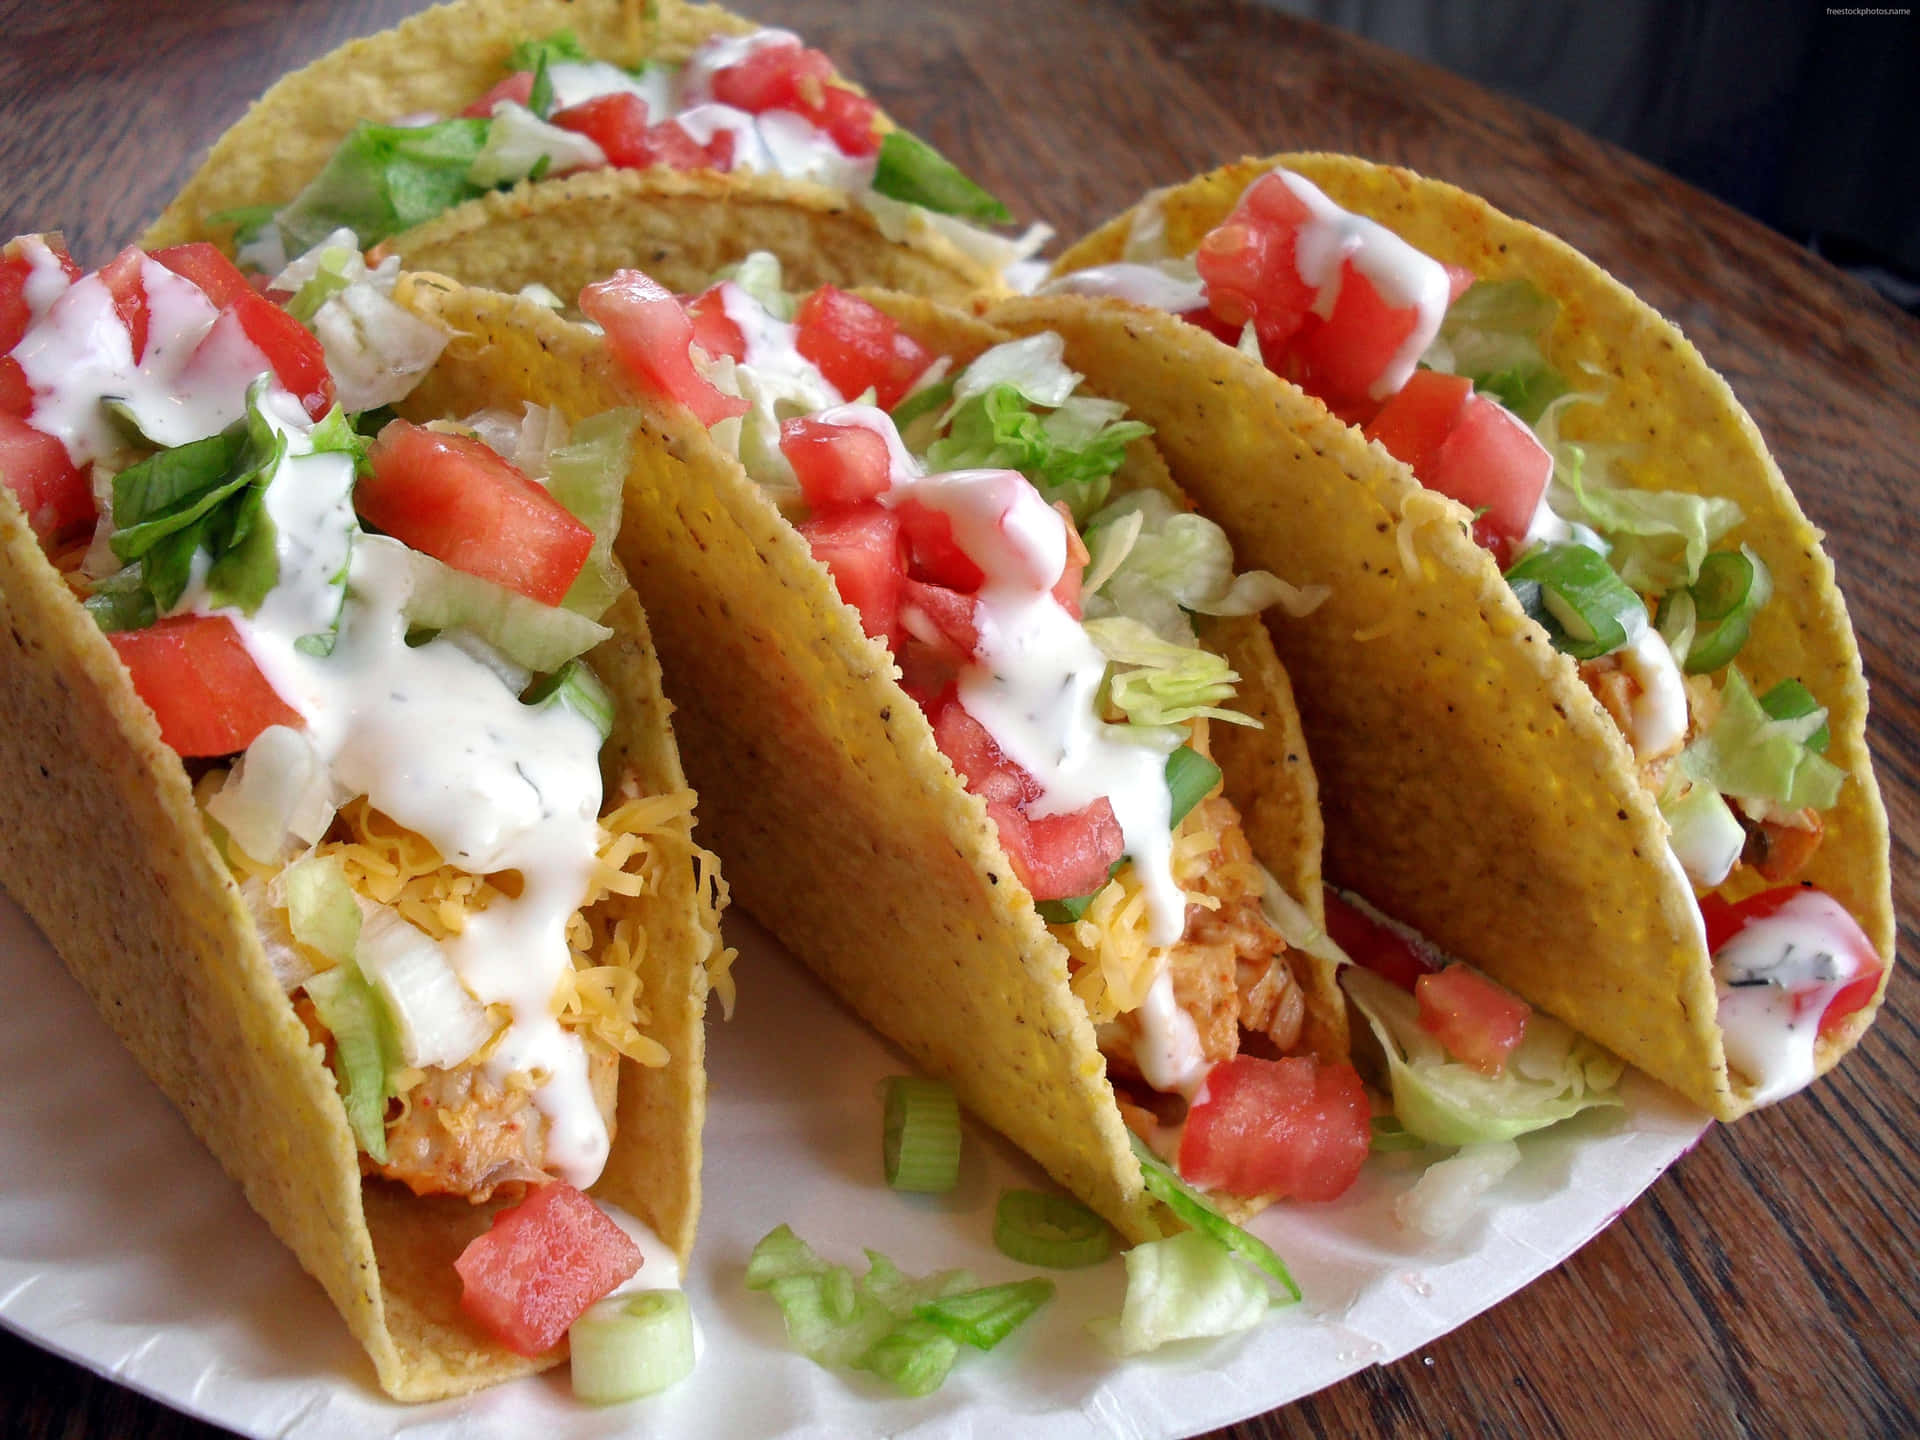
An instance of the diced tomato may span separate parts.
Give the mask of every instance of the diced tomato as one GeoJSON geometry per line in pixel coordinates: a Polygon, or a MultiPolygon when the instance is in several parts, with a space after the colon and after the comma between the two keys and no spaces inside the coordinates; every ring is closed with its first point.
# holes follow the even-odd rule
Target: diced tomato
{"type": "Polygon", "coordinates": [[[1484,509],[1488,532],[1516,541],[1524,537],[1554,469],[1551,455],[1521,420],[1492,399],[1478,394],[1472,396],[1459,422],[1434,453],[1426,473],[1415,472],[1424,484],[1476,510],[1484,509]]]}
{"type": "Polygon", "coordinates": [[[746,358],[746,341],[739,327],[727,314],[721,288],[715,285],[686,303],[686,309],[693,326],[693,340],[712,358],[726,356],[738,362],[746,358]]]}
{"type": "Polygon", "coordinates": [[[950,761],[968,789],[992,803],[1004,803],[1016,812],[1040,797],[1042,791],[1032,776],[1005,755],[988,731],[949,691],[928,710],[937,746],[950,761]]]}
{"type": "Polygon", "coordinates": [[[1124,851],[1124,837],[1109,800],[1103,796],[1077,812],[1028,818],[1027,846],[1024,854],[1009,848],[1009,857],[1035,900],[1063,899],[1092,893],[1105,886],[1112,866],[1124,851]]]}
{"type": "MultiPolygon", "coordinates": [[[[1791,904],[1799,914],[1794,919],[1822,928],[1822,940],[1833,950],[1836,959],[1855,967],[1855,976],[1837,989],[1822,1013],[1817,1032],[1823,1037],[1833,1032],[1844,1020],[1870,1003],[1877,990],[1884,965],[1876,949],[1852,915],[1828,894],[1807,884],[1767,889],[1736,903],[1710,893],[1699,900],[1709,952],[1716,955],[1740,932],[1751,925],[1767,922],[1791,904]]],[[[1782,937],[1782,944],[1800,937],[1789,934],[1782,937]]]]}
{"type": "Polygon", "coordinates": [[[879,150],[882,137],[877,124],[879,108],[873,100],[841,84],[829,84],[824,87],[819,108],[802,112],[821,129],[826,131],[843,153],[856,157],[874,154],[879,150]]]}
{"type": "Polygon", "coordinates": [[[1337,1198],[1353,1184],[1371,1146],[1371,1108],[1359,1075],[1349,1063],[1326,1065],[1305,1057],[1270,1060],[1242,1054],[1213,1067],[1186,1120],[1177,1158],[1179,1173],[1194,1184],[1236,1196],[1321,1201],[1337,1198]]]}
{"type": "Polygon", "coordinates": [[[815,512],[875,500],[890,487],[890,457],[887,444],[880,434],[863,426],[830,424],[804,415],[783,421],[780,433],[780,449],[794,470],[806,502],[815,512]]]}
{"type": "Polygon", "coordinates": [[[1293,351],[1302,369],[1302,386],[1317,396],[1354,400],[1366,399],[1420,322],[1418,306],[1395,307],[1387,304],[1369,278],[1349,259],[1342,261],[1339,289],[1330,315],[1319,326],[1303,327],[1293,342],[1293,351]]]}
{"type": "Polygon", "coordinates": [[[904,582],[901,609],[901,627],[906,635],[935,648],[948,660],[957,664],[971,658],[979,643],[974,598],[944,587],[929,584],[910,578],[904,582]]]}
{"type": "Polygon", "coordinates": [[[1412,468],[1417,476],[1429,475],[1438,449],[1462,419],[1474,391],[1470,378],[1429,370],[1417,370],[1402,389],[1392,396],[1364,432],[1367,438],[1378,441],[1388,452],[1412,468]]]}
{"type": "Polygon", "coordinates": [[[550,124],[587,136],[604,152],[610,165],[626,168],[644,168],[654,162],[647,140],[648,108],[644,98],[632,92],[615,92],[593,97],[579,104],[555,111],[550,118],[550,124]]]}
{"type": "Polygon", "coordinates": [[[1415,986],[1419,1026],[1437,1038],[1450,1056],[1489,1076],[1501,1074],[1514,1048],[1521,1042],[1531,1009],[1526,1003],[1467,965],[1454,963],[1438,973],[1421,976],[1415,986]]]}
{"type": "Polygon", "coordinates": [[[16,414],[0,412],[0,478],[12,489],[33,530],[45,547],[50,547],[93,525],[96,515],[88,474],[73,465],[61,441],[36,429],[16,414]]]}
{"type": "Polygon", "coordinates": [[[30,415],[34,404],[33,390],[19,362],[9,355],[0,356],[0,414],[24,419],[30,415]]]}
{"type": "Polygon", "coordinates": [[[548,605],[558,605],[578,575],[592,547],[593,533],[544,489],[479,440],[427,430],[400,419],[383,428],[370,451],[371,475],[357,482],[355,507],[368,523],[455,568],[506,587],[548,605]]]}
{"type": "Polygon", "coordinates": [[[701,375],[690,358],[689,348],[694,336],[692,321],[676,297],[640,271],[622,270],[581,290],[580,307],[585,316],[602,326],[616,357],[646,392],[686,405],[705,426],[747,412],[746,400],[723,394],[701,375]]]}
{"type": "Polygon", "coordinates": [[[1068,548],[1066,562],[1060,578],[1053,587],[1051,592],[1055,600],[1077,619],[1081,615],[1080,598],[1082,577],[1090,555],[1080,536],[1072,516],[1071,508],[1064,502],[1055,502],[1053,508],[1060,514],[1065,525],[1068,548]]]}
{"type": "Polygon", "coordinates": [[[558,1181],[534,1188],[521,1204],[497,1212],[488,1231],[470,1242],[454,1264],[462,1284],[461,1305],[468,1315],[508,1349],[531,1358],[553,1349],[584,1310],[640,1269],[643,1254],[624,1230],[581,1191],[558,1181]]]}
{"type": "Polygon", "coordinates": [[[156,716],[164,741],[183,757],[223,756],[245,750],[264,728],[274,725],[301,727],[303,718],[279,696],[256,665],[230,620],[223,616],[184,614],[162,619],[148,628],[112,632],[107,636],[130,674],[136,690],[156,716]]]}
{"type": "Polygon", "coordinates": [[[489,118],[496,103],[505,100],[524,106],[529,104],[536,78],[534,72],[522,70],[509,73],[478,99],[460,112],[463,118],[489,118]]]}
{"type": "Polygon", "coordinates": [[[1377,922],[1349,903],[1330,885],[1324,887],[1325,924],[1329,936],[1356,963],[1412,994],[1421,976],[1434,973],[1436,967],[1415,945],[1394,930],[1377,922]]]}
{"type": "Polygon", "coordinates": [[[1229,346],[1238,346],[1244,326],[1234,326],[1219,317],[1203,305],[1197,309],[1181,312],[1179,318],[1208,332],[1229,346]]]}
{"type": "Polygon", "coordinates": [[[60,264],[70,282],[80,278],[81,270],[67,253],[59,234],[15,237],[0,248],[0,355],[8,354],[20,341],[33,321],[33,313],[26,296],[26,290],[34,271],[34,265],[24,246],[29,239],[37,239],[46,246],[60,264]]]}
{"type": "Polygon", "coordinates": [[[1277,173],[1269,173],[1250,185],[1226,223],[1204,236],[1194,259],[1207,288],[1209,307],[1231,332],[1233,344],[1247,321],[1254,322],[1263,346],[1276,355],[1308,316],[1316,294],[1299,272],[1295,250],[1299,229],[1311,219],[1311,211],[1277,173]]]}
{"type": "Polygon", "coordinates": [[[984,580],[984,573],[962,550],[955,539],[949,515],[909,498],[893,508],[902,522],[911,549],[911,572],[915,578],[970,594],[978,590],[984,580]]]}
{"type": "Polygon", "coordinates": [[[865,301],[825,285],[804,299],[796,315],[796,344],[801,355],[818,366],[828,380],[849,400],[872,387],[878,408],[892,409],[932,361],[931,353],[903,331],[892,318],[865,301]]]}
{"type": "Polygon", "coordinates": [[[1442,261],[1441,264],[1447,275],[1449,286],[1449,305],[1456,301],[1477,282],[1477,277],[1471,269],[1442,261]]]}
{"type": "Polygon", "coordinates": [[[818,104],[818,93],[833,73],[832,61],[820,50],[800,46],[797,42],[758,46],[744,60],[712,73],[712,90],[715,101],[755,114],[771,109],[800,109],[807,103],[800,92],[806,90],[818,104]]]}
{"type": "Polygon", "coordinates": [[[1498,567],[1504,574],[1514,562],[1521,538],[1499,532],[1485,513],[1475,516],[1472,526],[1472,537],[1477,544],[1491,553],[1498,567]]]}
{"type": "Polygon", "coordinates": [[[811,519],[798,527],[814,554],[831,571],[842,600],[859,610],[866,635],[886,639],[894,629],[906,576],[906,547],[898,516],[876,503],[867,503],[811,519]]]}
{"type": "Polygon", "coordinates": [[[147,297],[141,275],[142,252],[135,246],[127,246],[98,272],[99,279],[108,287],[116,311],[129,332],[133,359],[138,364],[144,357],[149,322],[147,297]]]}
{"type": "Polygon", "coordinates": [[[153,251],[149,258],[195,284],[217,308],[223,308],[236,299],[253,292],[251,286],[238,267],[213,245],[206,242],[194,242],[153,251]]]}

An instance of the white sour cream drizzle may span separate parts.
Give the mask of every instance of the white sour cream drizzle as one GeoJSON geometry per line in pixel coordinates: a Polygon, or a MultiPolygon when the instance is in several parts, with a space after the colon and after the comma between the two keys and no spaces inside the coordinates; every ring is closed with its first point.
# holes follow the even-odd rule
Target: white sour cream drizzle
{"type": "Polygon", "coordinates": [[[1150,944],[1169,947],[1184,932],[1186,899],[1172,876],[1171,801],[1165,778],[1166,757],[1158,749],[1109,739],[1094,707],[1107,662],[1080,625],[1049,593],[1064,571],[1067,551],[1065,522],[1016,471],[975,470],[923,476],[907,453],[888,415],[872,407],[853,405],[830,408],[814,416],[821,423],[865,427],[886,439],[891,457],[889,489],[880,499],[889,506],[910,498],[949,516],[957,545],[986,575],[973,612],[979,636],[978,660],[962,669],[957,685],[961,704],[989,733],[1004,753],[1032,775],[1043,793],[1027,812],[1037,818],[1079,811],[1102,797],[1108,798],[1148,901],[1150,944]]]}
{"type": "Polygon", "coordinates": [[[64,267],[52,250],[39,236],[24,236],[19,239],[20,251],[29,264],[29,274],[23,289],[23,296],[34,319],[42,317],[53,303],[72,283],[64,267]]]}
{"type": "MultiPolygon", "coordinates": [[[[630,1277],[613,1288],[604,1299],[649,1291],[683,1289],[678,1259],[672,1249],[643,1221],[624,1209],[595,1196],[595,1202],[634,1242],[642,1253],[642,1266],[630,1277]]],[[[697,1316],[692,1314],[695,1362],[704,1354],[706,1342],[697,1316]]]]}
{"type": "Polygon", "coordinates": [[[1140,1033],[1133,1047],[1135,1063],[1147,1084],[1158,1093],[1179,1093],[1192,1102],[1206,1080],[1211,1067],[1202,1050],[1195,1021],[1176,999],[1170,970],[1163,967],[1149,989],[1136,1015],[1140,1033]]]}
{"type": "Polygon", "coordinates": [[[1729,1063],[1755,1086],[1754,1103],[1770,1104],[1803,1088],[1814,1078],[1819,1023],[1828,1005],[1840,989],[1863,974],[1863,966],[1844,939],[1854,926],[1841,904],[1821,891],[1806,890],[1791,898],[1772,914],[1749,922],[1721,947],[1713,959],[1719,1018],[1729,1063]]]}
{"type": "Polygon", "coordinates": [[[1630,722],[1626,733],[1636,755],[1644,761],[1666,755],[1684,744],[1688,728],[1688,700],[1680,669],[1662,635],[1650,625],[1643,625],[1633,640],[1618,654],[1624,670],[1640,687],[1630,706],[1630,722]]]}
{"type": "Polygon", "coordinates": [[[1421,356],[1436,337],[1448,305],[1450,286],[1444,267],[1383,226],[1340,208],[1311,182],[1286,170],[1275,170],[1285,186],[1310,209],[1313,218],[1300,227],[1295,244],[1295,266],[1302,280],[1317,290],[1313,311],[1324,319],[1330,317],[1338,297],[1342,262],[1351,259],[1356,270],[1371,282],[1385,304],[1393,308],[1418,308],[1418,322],[1371,388],[1370,396],[1382,400],[1402,389],[1421,356]]]}
{"type": "MultiPolygon", "coordinates": [[[[578,1188],[591,1184],[605,1163],[609,1138],[590,1085],[584,1046],[551,1014],[555,989],[572,962],[565,924],[584,896],[597,847],[600,738],[590,722],[563,706],[524,706],[487,665],[445,637],[409,649],[403,610],[410,584],[404,546],[360,532],[352,505],[354,462],[345,454],[312,452],[312,423],[297,399],[275,384],[262,409],[288,447],[267,488],[265,504],[277,528],[279,579],[253,615],[213,608],[204,588],[205,561],[176,609],[227,615],[273,689],[304,716],[307,737],[339,786],[426,837],[447,860],[475,873],[520,872],[523,890],[470,917],[465,932],[442,945],[450,964],[481,1005],[505,1005],[511,1020],[484,1064],[496,1084],[516,1073],[536,1079],[535,1102],[548,1121],[545,1162],[578,1188]],[[300,637],[328,630],[337,614],[341,624],[332,654],[319,658],[295,648],[300,637]],[[344,607],[336,577],[348,572],[344,607]]],[[[271,368],[235,324],[230,338],[200,289],[160,265],[142,264],[151,320],[146,355],[137,366],[106,286],[92,275],[66,289],[14,350],[36,391],[32,424],[60,437],[77,464],[125,450],[99,403],[104,395],[128,398],[148,435],[176,444],[215,433],[244,414],[247,384],[271,368]]]]}

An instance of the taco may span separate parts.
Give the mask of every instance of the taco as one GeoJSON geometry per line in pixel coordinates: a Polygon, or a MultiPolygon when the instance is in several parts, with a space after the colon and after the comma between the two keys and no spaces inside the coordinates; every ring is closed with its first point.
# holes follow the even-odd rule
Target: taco
{"type": "MultiPolygon", "coordinates": [[[[1367,1152],[1368,1118],[1329,964],[1300,946],[1319,934],[1318,811],[1287,681],[1253,612],[1266,603],[1312,603],[1266,575],[1237,575],[1216,527],[1189,512],[1140,426],[1078,387],[1050,340],[1024,341],[909,296],[785,293],[773,259],[762,255],[685,303],[633,271],[588,288],[579,303],[607,333],[607,353],[587,372],[528,366],[535,397],[568,409],[638,392],[644,432],[617,551],[656,621],[689,769],[737,899],[877,1028],[1130,1238],[1157,1234],[1129,1125],[1237,1212],[1282,1195],[1314,1198],[1344,1189],[1367,1152]]],[[[402,297],[449,327],[462,353],[535,356],[579,331],[557,317],[495,311],[417,275],[402,297]]],[[[472,402],[453,370],[428,378],[415,400],[454,411],[472,402]]]]}
{"type": "Polygon", "coordinates": [[[270,274],[341,227],[407,264],[511,294],[534,282],[568,297],[618,264],[643,264],[668,283],[690,289],[755,248],[775,252],[807,285],[876,283],[953,300],[1004,287],[1003,271],[1034,252],[1046,231],[1011,241],[975,224],[1008,221],[1006,208],[927,145],[896,126],[822,54],[786,30],[765,29],[717,7],[666,0],[457,0],[341,48],[275,84],[215,145],[201,168],[143,239],[151,247],[214,239],[246,266],[270,274]]]}
{"type": "Polygon", "coordinates": [[[1865,744],[1866,686],[1831,564],[1740,403],[1673,326],[1565,244],[1448,185],[1344,156],[1305,155],[1239,162],[1149,198],[1070,248],[1046,297],[993,308],[994,324],[1064,335],[1070,362],[1153,426],[1172,471],[1250,562],[1331,593],[1312,614],[1271,620],[1325,788],[1328,875],[1726,1120],[1797,1089],[1839,1060],[1872,1021],[1894,957],[1886,823],[1865,744]]]}
{"type": "Polygon", "coordinates": [[[565,426],[497,380],[480,387],[465,422],[354,428],[436,366],[444,335],[392,303],[393,270],[347,274],[325,302],[352,309],[385,377],[372,392],[300,322],[258,294],[210,244],[122,254],[84,277],[53,238],[23,237],[0,258],[0,479],[4,796],[16,819],[0,846],[0,876],[147,1071],[339,1308],[389,1394],[411,1401],[453,1395],[558,1362],[568,1313],[539,1324],[501,1267],[496,1219],[533,1244],[549,1295],[584,1306],[635,1269],[641,1252],[603,1205],[620,1208],[684,1258],[698,1220],[704,1005],[710,979],[729,997],[712,873],[691,839],[691,809],[645,618],[608,553],[626,464],[630,417],[608,413],[565,426]],[[565,1231],[574,1257],[558,1264],[548,1241],[565,1231]]]}

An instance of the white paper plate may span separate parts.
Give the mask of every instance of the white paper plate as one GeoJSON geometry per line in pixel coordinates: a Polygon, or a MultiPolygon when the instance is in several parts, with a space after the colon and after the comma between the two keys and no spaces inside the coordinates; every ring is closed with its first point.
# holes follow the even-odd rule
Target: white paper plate
{"type": "Polygon", "coordinates": [[[604,1411],[574,1405],[563,1372],[435,1406],[397,1407],[374,1390],[370,1369],[328,1303],[122,1050],[28,920],[0,899],[0,1166],[0,1321],[33,1341],[175,1407],[249,1435],[301,1440],[403,1435],[415,1440],[540,1436],[976,1436],[1010,1428],[1032,1437],[1161,1437],[1192,1434],[1264,1411],[1427,1344],[1567,1258],[1694,1144],[1707,1122],[1656,1085],[1630,1076],[1627,1112],[1594,1112],[1522,1142],[1523,1160],[1464,1234],[1445,1244],[1416,1243],[1391,1220],[1391,1201],[1418,1173],[1406,1158],[1376,1159],[1350,1194],[1332,1206],[1270,1211],[1253,1227],[1286,1257],[1309,1298],[1248,1333],[1115,1366],[1082,1327],[1088,1317],[1118,1311],[1125,1276],[1118,1262],[1058,1275],[1059,1297],[991,1355],[965,1354],[937,1395],[906,1401],[867,1376],[825,1372],[786,1348],[776,1307],[741,1286],[744,1262],[756,1239],[784,1220],[828,1257],[858,1262],[861,1246],[882,1250],[911,1273],[964,1265],[987,1284],[1028,1274],[991,1247],[992,1206],[1005,1185],[1044,1186],[1038,1171],[996,1138],[970,1125],[960,1184],[950,1197],[900,1197],[880,1183],[877,1081],[906,1067],[744,917],[729,917],[729,936],[742,947],[738,1016],[711,1029],[705,1213],[688,1288],[706,1343],[694,1377],[657,1399],[604,1411]]]}

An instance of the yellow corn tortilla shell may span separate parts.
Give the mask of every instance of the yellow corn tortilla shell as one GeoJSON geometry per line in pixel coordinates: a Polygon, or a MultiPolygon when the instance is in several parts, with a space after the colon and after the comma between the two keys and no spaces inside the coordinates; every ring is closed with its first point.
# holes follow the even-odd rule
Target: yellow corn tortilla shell
{"type": "MultiPolygon", "coordinates": [[[[483,1338],[462,1316],[453,1260],[505,1202],[476,1207],[460,1199],[421,1200],[391,1181],[364,1181],[334,1078],[273,974],[227,866],[209,837],[186,773],[108,642],[47,560],[7,486],[0,485],[0,802],[17,820],[0,834],[0,880],[46,935],[116,1033],[340,1310],[389,1395],[414,1402],[456,1395],[555,1364],[559,1353],[528,1361],[483,1338]]],[[[647,944],[637,960],[645,1016],[640,1027],[673,1057],[659,1069],[621,1060],[614,1149],[594,1193],[639,1216],[684,1259],[691,1247],[699,1208],[700,1131],[705,1105],[703,1026],[708,957],[718,952],[717,913],[696,883],[690,819],[652,837],[655,888],[642,900],[647,944]]],[[[652,795],[685,789],[646,620],[629,593],[605,617],[616,633],[589,656],[616,701],[615,729],[603,754],[609,797],[624,776],[652,795]]],[[[479,404],[518,404],[518,394],[481,386],[479,404]]]]}
{"type": "MultiPolygon", "coordinates": [[[[650,613],[680,715],[683,756],[702,798],[702,822],[725,857],[734,897],[927,1073],[950,1082],[967,1108],[1022,1147],[1064,1185],[1135,1241],[1160,1234],[1084,1007],[1070,989],[1067,954],[1042,923],[1005,856],[983,802],[962,787],[882,643],[869,639],[796,529],[684,408],[640,395],[646,443],[629,482],[617,553],[650,613]]],[[[1227,626],[1223,647],[1259,693],[1266,740],[1229,739],[1218,751],[1231,781],[1245,779],[1250,837],[1283,886],[1319,921],[1318,834],[1312,775],[1284,678],[1257,623],[1227,626]]],[[[462,358],[502,370],[498,383],[569,412],[597,409],[631,394],[629,380],[595,337],[534,306],[498,307],[437,277],[404,276],[396,297],[451,326],[462,358]]],[[[963,360],[1006,337],[974,320],[908,298],[871,295],[932,350],[963,360]]],[[[1345,1055],[1345,1017],[1329,973],[1309,975],[1310,1041],[1345,1055]]],[[[453,389],[485,372],[462,364],[432,378],[415,400],[456,411],[476,397],[453,389]]],[[[1143,443],[1128,458],[1143,483],[1168,485],[1159,457],[1143,443]]]]}
{"type": "MultiPolygon", "coordinates": [[[[571,300],[581,285],[625,264],[643,268],[669,286],[703,284],[714,270],[760,248],[779,255],[791,284],[882,283],[958,302],[977,291],[1003,291],[999,277],[916,216],[897,241],[844,193],[819,184],[748,173],[654,171],[603,170],[532,183],[467,202],[385,243],[410,268],[436,270],[469,284],[513,292],[538,281],[571,300]],[[692,226],[679,218],[689,193],[725,200],[692,226]]],[[[336,148],[360,120],[384,122],[415,114],[455,115],[498,83],[513,45],[569,28],[593,57],[630,68],[646,60],[682,61],[706,38],[762,28],[719,7],[672,0],[458,0],[426,10],[390,30],[355,40],[277,82],[217,141],[200,169],[142,238],[144,249],[209,239],[232,253],[232,227],[209,219],[229,209],[290,202],[324,167],[336,148]]]]}
{"type": "MultiPolygon", "coordinates": [[[[1176,477],[1227,531],[1242,559],[1297,583],[1329,583],[1334,598],[1309,617],[1269,624],[1294,681],[1325,792],[1329,873],[1726,1120],[1751,1109],[1752,1086],[1726,1069],[1708,957],[1691,892],[1667,853],[1665,824],[1640,784],[1629,747],[1563,655],[1523,616],[1491,559],[1467,538],[1465,509],[1420,487],[1407,469],[1290,384],[1185,323],[1130,306],[1060,299],[1010,302],[991,316],[1014,330],[1053,329],[1069,336],[1068,360],[1154,425],[1176,477]],[[1421,562],[1410,575],[1399,551],[1404,531],[1421,562]]],[[[1771,570],[1775,589],[1737,663],[1758,691],[1797,676],[1829,710],[1830,758],[1850,775],[1806,879],[1835,895],[1861,923],[1891,972],[1894,946],[1886,820],[1865,741],[1867,697],[1859,656],[1830,561],[1737,397],[1676,328],[1566,244],[1449,185],[1348,156],[1296,155],[1238,162],[1152,197],[1069,248],[1058,273],[1120,260],[1138,214],[1164,223],[1164,254],[1188,254],[1258,176],[1279,164],[1309,178],[1341,206],[1378,220],[1426,253],[1489,280],[1526,277],[1561,305],[1546,353],[1579,388],[1603,391],[1604,403],[1566,409],[1560,433],[1583,444],[1632,446],[1623,476],[1637,487],[1715,493],[1738,501],[1747,519],[1729,538],[1753,546],[1771,570]]],[[[1857,1042],[1878,1010],[1879,997],[1818,1045],[1822,1073],[1857,1042]]]]}

